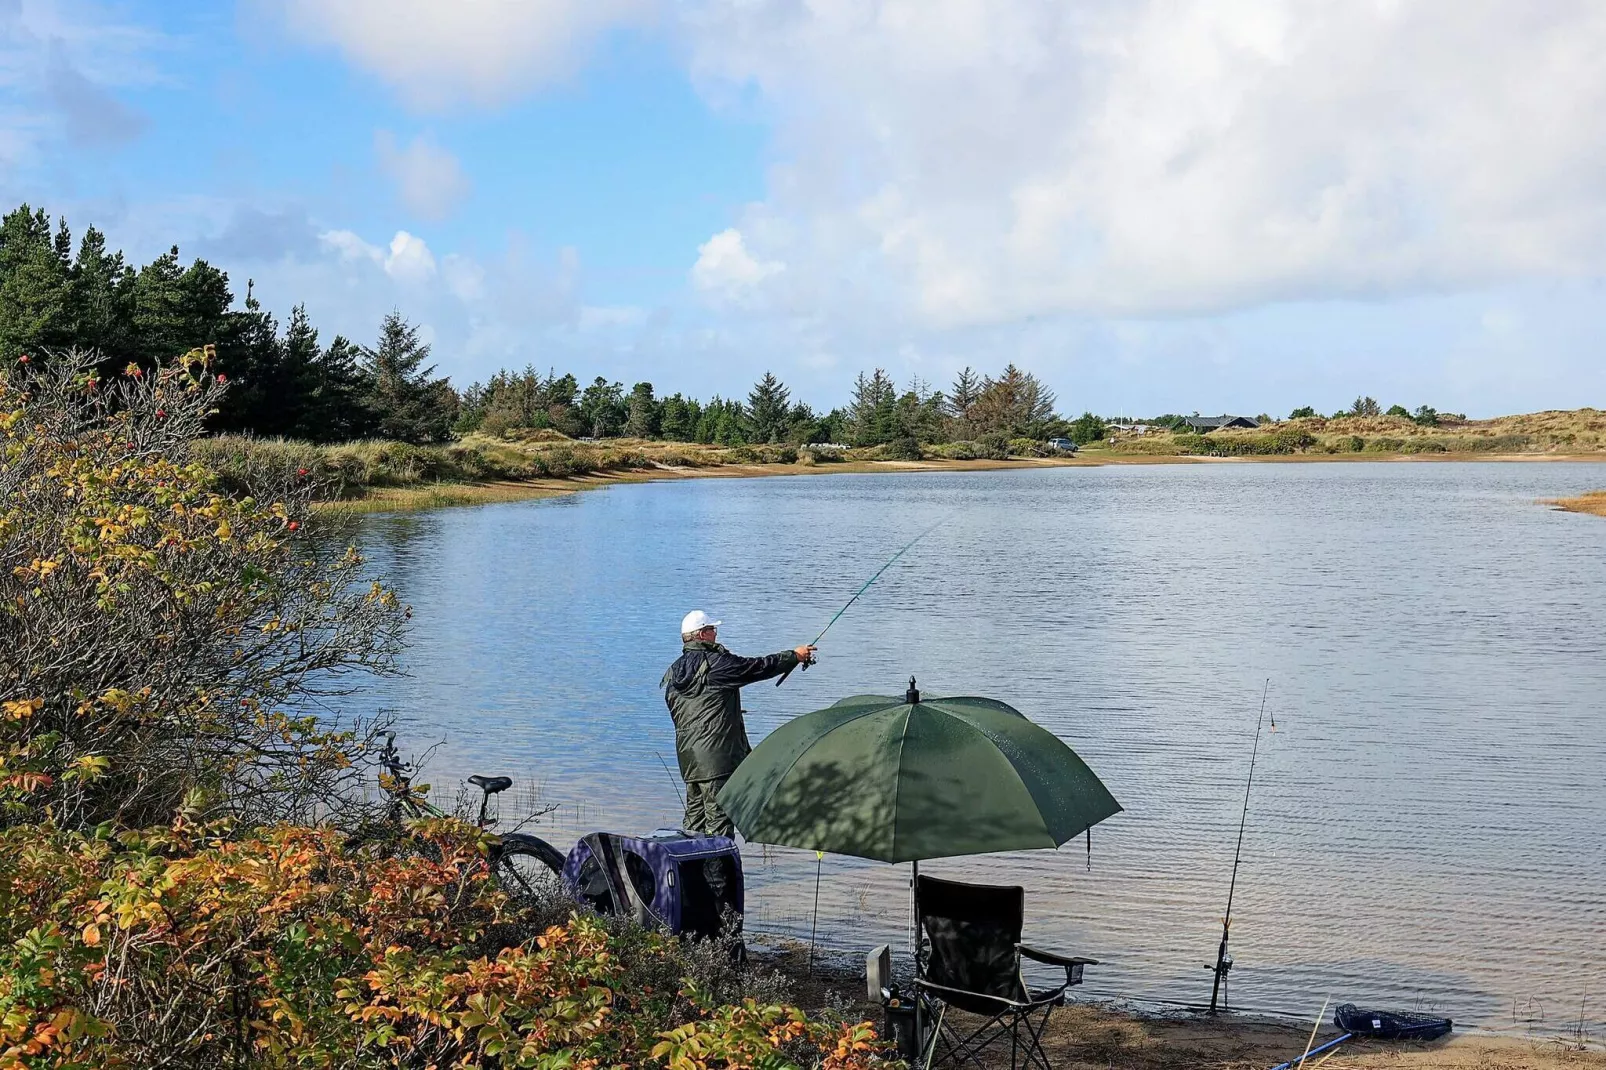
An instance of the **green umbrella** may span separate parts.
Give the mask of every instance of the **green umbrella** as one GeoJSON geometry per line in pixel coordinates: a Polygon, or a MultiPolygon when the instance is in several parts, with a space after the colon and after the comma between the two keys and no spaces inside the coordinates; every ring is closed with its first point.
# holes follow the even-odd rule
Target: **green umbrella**
{"type": "Polygon", "coordinates": [[[774,731],[743,761],[717,798],[747,840],[894,862],[1014,850],[1057,847],[1123,809],[1098,778],[1066,744],[1005,703],[980,697],[922,698],[912,682],[905,697],[855,696],[792,720],[774,731]]]}

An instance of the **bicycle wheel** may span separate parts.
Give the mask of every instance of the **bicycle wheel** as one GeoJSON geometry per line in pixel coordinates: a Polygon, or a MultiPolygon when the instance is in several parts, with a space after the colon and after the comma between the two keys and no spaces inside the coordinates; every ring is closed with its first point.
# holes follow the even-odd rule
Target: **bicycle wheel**
{"type": "Polygon", "coordinates": [[[521,833],[511,833],[501,837],[490,858],[493,875],[502,891],[515,898],[540,901],[563,895],[565,890],[561,878],[565,858],[555,847],[538,837],[521,833]]]}

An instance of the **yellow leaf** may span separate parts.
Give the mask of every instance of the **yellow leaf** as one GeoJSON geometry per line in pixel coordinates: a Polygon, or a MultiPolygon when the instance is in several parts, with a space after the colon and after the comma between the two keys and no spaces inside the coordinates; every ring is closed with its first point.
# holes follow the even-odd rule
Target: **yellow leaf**
{"type": "Polygon", "coordinates": [[[101,939],[101,934],[98,925],[92,923],[85,927],[82,935],[84,944],[88,946],[99,946],[101,939]]]}
{"type": "Polygon", "coordinates": [[[43,707],[43,699],[32,699],[8,701],[0,705],[0,710],[4,711],[6,720],[23,720],[31,716],[43,707]]]}

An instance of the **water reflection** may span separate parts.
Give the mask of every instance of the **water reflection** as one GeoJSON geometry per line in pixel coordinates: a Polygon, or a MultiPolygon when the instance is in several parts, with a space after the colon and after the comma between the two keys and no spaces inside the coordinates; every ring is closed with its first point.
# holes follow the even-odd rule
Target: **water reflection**
{"type": "MultiPolygon", "coordinates": [[[[1081,847],[932,863],[935,875],[1024,883],[1032,939],[1103,959],[1085,991],[1190,1001],[1206,999],[1260,684],[1268,677],[1280,731],[1263,742],[1234,916],[1234,1005],[1308,1012],[1326,996],[1440,1008],[1496,1028],[1550,1006],[1558,1023],[1606,978],[1606,848],[1601,694],[1606,694],[1606,522],[1537,508],[1534,499],[1606,485],[1606,466],[1418,464],[1224,465],[701,481],[614,488],[556,500],[368,519],[364,534],[373,558],[416,611],[409,679],[379,683],[362,701],[401,711],[418,749],[444,738],[430,773],[439,784],[477,770],[522,773],[564,804],[545,830],[563,847],[593,829],[645,830],[677,820],[671,731],[656,681],[677,652],[679,616],[697,605],[718,612],[733,650],[764,653],[805,641],[893,551],[941,516],[948,521],[909,552],[829,634],[820,668],[745,692],[754,740],[787,718],[858,692],[899,693],[911,673],[933,692],[994,694],[1054,731],[1084,756],[1127,809],[1095,830],[1091,873],[1081,847]]],[[[821,895],[821,940],[850,950],[899,939],[906,923],[907,870],[831,857],[821,895]]],[[[815,861],[809,853],[748,848],[753,925],[807,937],[815,861]]]]}

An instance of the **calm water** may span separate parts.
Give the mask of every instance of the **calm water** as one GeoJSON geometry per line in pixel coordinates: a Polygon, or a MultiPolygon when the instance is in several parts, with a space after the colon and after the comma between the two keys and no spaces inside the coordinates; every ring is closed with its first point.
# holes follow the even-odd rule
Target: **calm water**
{"type": "MultiPolygon", "coordinates": [[[[1026,885],[1029,941],[1102,959],[1085,994],[1194,1002],[1206,1000],[1262,683],[1280,730],[1263,738],[1234,912],[1233,1006],[1313,1015],[1323,998],[1438,1008],[1471,1025],[1555,1032],[1584,1017],[1606,1028],[1606,521],[1536,507],[1534,499],[1606,485],[1606,464],[1387,464],[1236,464],[697,481],[618,487],[557,500],[372,518],[366,536],[377,567],[417,611],[409,677],[372,687],[362,702],[398,711],[418,749],[444,739],[428,770],[439,786],[474,771],[515,773],[564,806],[537,829],[565,849],[586,830],[646,831],[676,821],[672,733],[656,681],[677,652],[679,616],[701,606],[727,621],[721,637],[737,652],[764,653],[805,641],[898,546],[942,516],[950,518],[894,566],[826,637],[819,668],[745,692],[754,742],[783,720],[856,692],[900,693],[911,673],[933,692],[1001,697],[1062,737],[1092,765],[1127,810],[1094,830],[1091,871],[1080,840],[1061,850],[932,862],[934,874],[1026,885]]],[[[908,870],[833,857],[824,862],[820,942],[848,952],[905,939],[908,870]]],[[[750,928],[808,938],[813,855],[748,847],[750,928]]]]}

